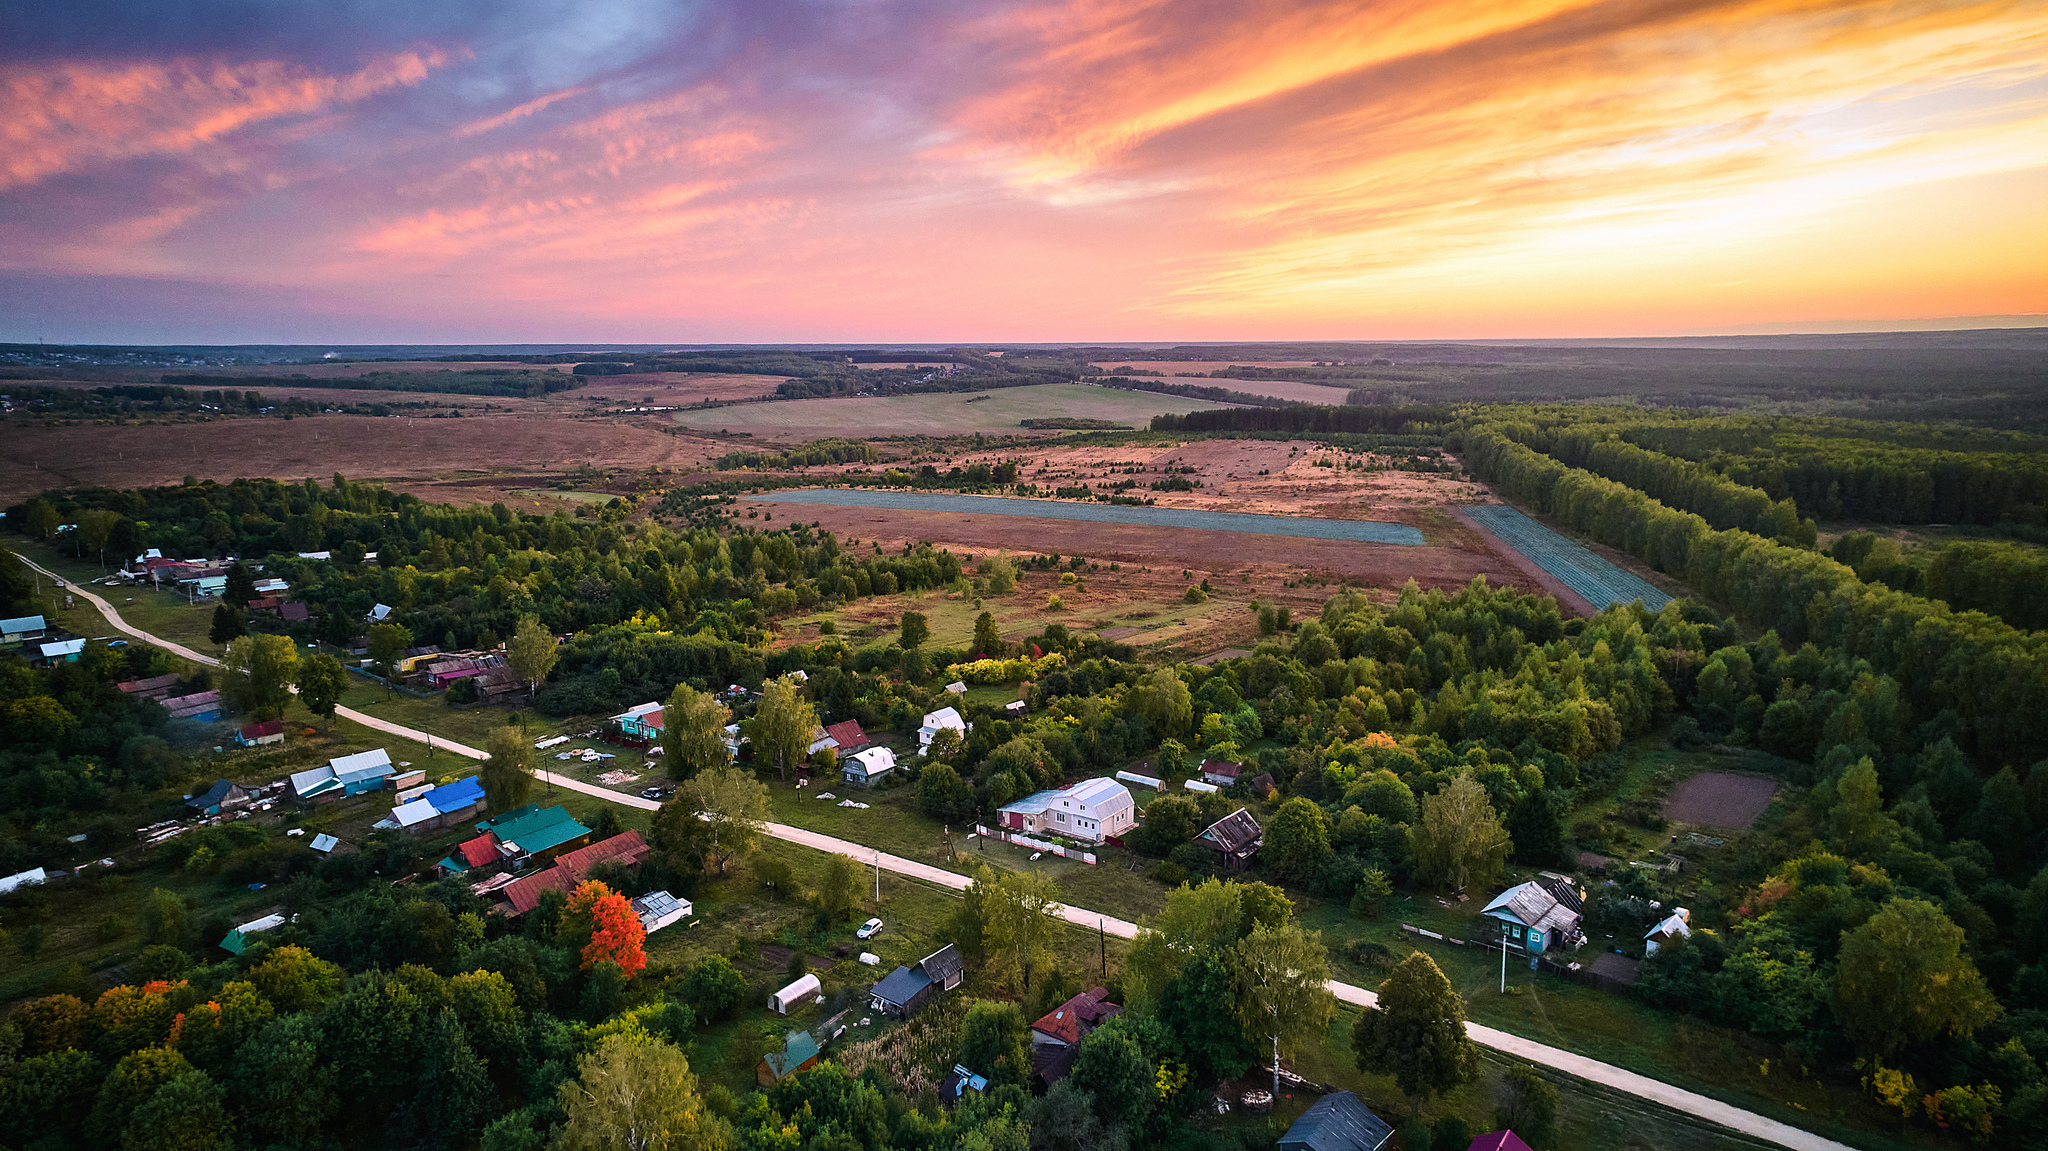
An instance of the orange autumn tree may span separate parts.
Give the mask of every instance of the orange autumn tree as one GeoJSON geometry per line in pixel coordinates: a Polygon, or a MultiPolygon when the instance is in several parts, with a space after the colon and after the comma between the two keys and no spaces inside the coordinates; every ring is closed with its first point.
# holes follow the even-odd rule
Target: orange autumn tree
{"type": "Polygon", "coordinates": [[[580,937],[587,926],[590,939],[581,950],[582,966],[586,970],[599,961],[609,960],[617,964],[628,978],[637,975],[646,965],[643,943],[646,932],[627,899],[599,881],[591,880],[578,885],[565,906],[564,926],[580,937]]]}

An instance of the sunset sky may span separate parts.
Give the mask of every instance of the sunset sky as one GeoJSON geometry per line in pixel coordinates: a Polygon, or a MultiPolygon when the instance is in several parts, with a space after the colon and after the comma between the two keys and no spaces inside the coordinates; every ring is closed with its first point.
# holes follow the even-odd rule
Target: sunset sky
{"type": "Polygon", "coordinates": [[[1664,334],[2032,314],[2048,311],[2048,2],[1409,0],[1338,3],[1153,0],[660,3],[620,0],[84,1],[0,13],[0,339],[66,342],[792,342],[1380,339],[1664,334]]]}

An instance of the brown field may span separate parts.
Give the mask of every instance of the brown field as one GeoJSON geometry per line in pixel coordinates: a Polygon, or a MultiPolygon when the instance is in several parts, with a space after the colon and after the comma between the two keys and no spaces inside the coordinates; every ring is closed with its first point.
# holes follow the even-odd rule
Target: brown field
{"type": "Polygon", "coordinates": [[[981,516],[793,503],[742,505],[742,510],[763,510],[781,520],[815,522],[845,538],[879,542],[887,552],[921,540],[979,554],[1003,550],[1085,556],[1092,560],[1168,568],[1177,589],[1192,581],[1178,575],[1183,568],[1195,572],[1192,582],[1221,577],[1233,591],[1244,586],[1264,587],[1309,576],[1344,578],[1369,587],[1398,590],[1410,577],[1426,587],[1456,588],[1483,574],[1492,583],[1538,592],[1539,587],[1508,562],[1484,549],[1443,545],[1401,546],[1008,516],[981,516]]]}
{"type": "Polygon", "coordinates": [[[564,395],[597,396],[611,403],[662,406],[680,406],[711,399],[728,401],[753,399],[774,394],[777,387],[790,377],[770,375],[707,373],[641,373],[615,376],[591,377],[585,387],[573,393],[557,393],[557,400],[564,395]]]}
{"type": "Polygon", "coordinates": [[[1126,367],[1142,371],[1158,371],[1171,378],[1176,372],[1207,372],[1233,365],[1257,366],[1270,368],[1311,366],[1313,361],[1277,361],[1251,360],[1220,357],[1218,359],[1205,361],[1095,361],[1098,366],[1106,370],[1121,367],[1126,367]]]}
{"type": "Polygon", "coordinates": [[[183,374],[187,372],[224,376],[286,376],[300,374],[316,379],[345,378],[375,372],[421,372],[501,369],[569,372],[574,364],[531,364],[514,361],[443,362],[439,361],[377,361],[371,362],[328,363],[305,365],[244,365],[197,369],[153,369],[158,374],[183,374]]]}
{"type": "Polygon", "coordinates": [[[1766,809],[1778,788],[1776,781],[1760,777],[1713,772],[1706,772],[1689,777],[1673,788],[1664,803],[1663,816],[1669,820],[1731,829],[1748,829],[1766,809]]]}
{"type": "Polygon", "coordinates": [[[54,487],[98,485],[123,487],[173,485],[187,475],[225,481],[240,477],[325,478],[338,471],[353,478],[407,479],[392,486],[429,498],[471,500],[467,487],[436,495],[435,483],[500,472],[504,489],[530,487],[587,464],[594,468],[641,472],[650,467],[680,469],[700,466],[726,448],[705,438],[669,433],[652,416],[570,419],[509,412],[454,418],[324,416],[298,420],[248,419],[179,424],[0,429],[0,500],[16,501],[54,487]]]}

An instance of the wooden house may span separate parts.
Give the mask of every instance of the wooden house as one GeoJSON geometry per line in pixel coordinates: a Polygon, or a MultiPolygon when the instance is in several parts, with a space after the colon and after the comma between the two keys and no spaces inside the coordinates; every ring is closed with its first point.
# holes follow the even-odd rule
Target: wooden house
{"type": "Polygon", "coordinates": [[[1239,872],[1246,868],[1262,846],[1262,830],[1246,809],[1241,807],[1198,834],[1192,842],[1215,857],[1217,871],[1239,872]]]}

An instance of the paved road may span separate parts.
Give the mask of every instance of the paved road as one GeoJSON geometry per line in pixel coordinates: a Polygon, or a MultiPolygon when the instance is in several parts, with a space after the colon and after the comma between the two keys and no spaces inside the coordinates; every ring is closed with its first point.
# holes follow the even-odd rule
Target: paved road
{"type": "MultiPolygon", "coordinates": [[[[1548,1067],[1797,1151],[1850,1151],[1848,1146],[1686,1089],[1481,1024],[1468,1024],[1468,1034],[1477,1042],[1518,1059],[1548,1067]]],[[[765,830],[772,837],[822,851],[845,854],[865,864],[955,890],[965,890],[971,879],[961,874],[790,825],[768,823],[765,830]]],[[[480,760],[488,757],[485,752],[341,707],[337,714],[383,732],[480,760]]],[[[114,628],[198,662],[217,666],[220,661],[130,627],[106,600],[76,584],[67,589],[94,603],[114,628]]],[[[535,774],[541,781],[643,810],[658,810],[660,803],[541,770],[535,774]]],[[[1127,940],[1136,936],[1137,924],[1083,908],[1063,907],[1063,918],[1083,928],[1096,927],[1127,940]]],[[[1365,988],[1332,980],[1327,987],[1339,1001],[1363,1007],[1374,1006],[1377,997],[1365,988]]],[[[50,577],[62,579],[23,556],[24,563],[50,577]]]]}

